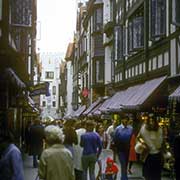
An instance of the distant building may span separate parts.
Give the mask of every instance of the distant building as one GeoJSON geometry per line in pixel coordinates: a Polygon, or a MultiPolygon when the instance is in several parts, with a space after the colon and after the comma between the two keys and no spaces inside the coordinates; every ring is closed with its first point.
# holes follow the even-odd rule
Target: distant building
{"type": "Polygon", "coordinates": [[[60,76],[60,70],[61,54],[57,53],[42,53],[41,55],[40,53],[41,67],[42,67],[41,74],[40,82],[48,82],[49,84],[49,91],[50,95],[48,96],[44,95],[40,95],[40,101],[41,117],[43,118],[50,117],[48,116],[55,118],[53,119],[57,119],[61,117],[61,115],[59,112],[59,94],[60,76]]]}

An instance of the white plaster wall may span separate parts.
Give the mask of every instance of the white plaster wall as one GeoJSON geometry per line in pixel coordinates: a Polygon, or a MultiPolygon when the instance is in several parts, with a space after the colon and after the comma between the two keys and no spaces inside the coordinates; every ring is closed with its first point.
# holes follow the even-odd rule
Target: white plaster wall
{"type": "Polygon", "coordinates": [[[72,100],[73,84],[73,68],[70,60],[69,62],[68,60],[67,65],[67,109],[66,114],[68,114],[66,115],[71,114],[72,110],[72,100]]]}

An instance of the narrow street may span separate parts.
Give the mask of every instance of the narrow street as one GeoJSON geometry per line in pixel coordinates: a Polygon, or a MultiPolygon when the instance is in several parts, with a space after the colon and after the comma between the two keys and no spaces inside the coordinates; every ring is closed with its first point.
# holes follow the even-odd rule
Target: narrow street
{"type": "MultiPolygon", "coordinates": [[[[24,168],[25,180],[39,180],[35,178],[37,178],[37,173],[38,169],[37,168],[33,168],[32,163],[32,156],[28,156],[27,154],[24,154],[23,158],[24,162],[24,168]]],[[[132,169],[133,174],[128,176],[129,178],[129,180],[139,180],[143,179],[142,174],[141,168],[142,168],[141,164],[137,163],[134,163],[132,169]]],[[[173,180],[172,178],[168,177],[167,173],[163,171],[162,174],[162,180],[173,180]]],[[[117,180],[120,180],[120,170],[117,177],[117,180]]],[[[96,163],[96,175],[98,172],[98,166],[96,163]]]]}

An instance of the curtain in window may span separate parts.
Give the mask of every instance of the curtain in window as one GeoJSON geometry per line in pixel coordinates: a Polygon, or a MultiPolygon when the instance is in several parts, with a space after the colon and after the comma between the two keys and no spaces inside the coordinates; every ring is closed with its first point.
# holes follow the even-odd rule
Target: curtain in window
{"type": "Polygon", "coordinates": [[[142,17],[135,17],[133,20],[133,49],[142,48],[144,44],[144,18],[142,17]]]}
{"type": "Polygon", "coordinates": [[[166,1],[164,0],[151,0],[151,37],[153,38],[158,37],[164,35],[165,35],[166,29],[166,1]]]}
{"type": "Polygon", "coordinates": [[[128,50],[130,53],[133,49],[133,24],[131,20],[128,25],[128,50]]]}
{"type": "Polygon", "coordinates": [[[172,0],[172,23],[173,23],[178,26],[180,26],[180,0],[172,0]]]}

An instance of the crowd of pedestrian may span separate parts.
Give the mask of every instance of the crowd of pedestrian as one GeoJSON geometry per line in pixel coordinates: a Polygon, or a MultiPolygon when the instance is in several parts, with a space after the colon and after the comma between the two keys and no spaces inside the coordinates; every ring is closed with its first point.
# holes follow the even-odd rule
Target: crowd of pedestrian
{"type": "MultiPolygon", "coordinates": [[[[32,123],[28,122],[25,131],[25,138],[26,152],[33,157],[33,167],[38,169],[38,175],[40,179],[49,180],[103,180],[115,180],[119,171],[121,175],[121,180],[128,180],[128,175],[134,173],[132,167],[134,162],[142,160],[141,156],[143,156],[142,174],[146,180],[161,180],[161,173],[163,166],[162,152],[164,147],[165,139],[163,135],[163,130],[159,125],[157,119],[153,114],[148,115],[145,121],[142,122],[139,129],[134,129],[133,118],[127,114],[121,113],[118,119],[112,119],[112,123],[106,124],[102,121],[93,121],[92,119],[78,120],[69,120],[59,123],[55,121],[47,124],[42,124],[39,119],[35,119],[32,123]],[[142,151],[142,147],[147,147],[146,156],[143,155],[142,151]],[[143,146],[136,147],[137,143],[140,139],[143,146]],[[98,174],[95,173],[95,166],[97,162],[98,168],[98,174]]],[[[5,136],[0,138],[1,143],[0,150],[1,159],[0,160],[0,179],[24,180],[22,155],[19,149],[13,141],[12,134],[10,133],[5,136]]],[[[176,179],[179,180],[179,161],[180,137],[179,135],[175,138],[173,151],[175,162],[175,166],[176,179]]]]}

